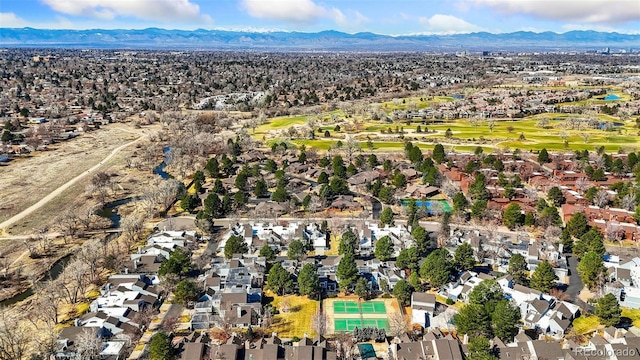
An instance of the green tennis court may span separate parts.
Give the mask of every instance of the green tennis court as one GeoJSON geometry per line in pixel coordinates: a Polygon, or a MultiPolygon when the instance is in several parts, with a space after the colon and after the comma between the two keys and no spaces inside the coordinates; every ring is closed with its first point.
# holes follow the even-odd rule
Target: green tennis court
{"type": "Polygon", "coordinates": [[[363,314],[386,314],[386,310],[385,303],[383,302],[365,302],[361,303],[361,309],[363,314]]]}
{"type": "Polygon", "coordinates": [[[389,331],[389,324],[387,319],[335,319],[334,328],[336,332],[347,331],[352,331],[356,328],[371,327],[384,329],[389,331]]]}
{"type": "Polygon", "coordinates": [[[333,303],[334,311],[334,313],[339,314],[356,314],[360,313],[360,309],[357,303],[353,301],[337,301],[333,303]]]}

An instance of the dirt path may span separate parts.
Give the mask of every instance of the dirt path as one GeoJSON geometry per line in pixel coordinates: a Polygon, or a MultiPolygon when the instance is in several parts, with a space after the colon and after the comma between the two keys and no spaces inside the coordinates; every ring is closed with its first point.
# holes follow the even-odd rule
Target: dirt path
{"type": "Polygon", "coordinates": [[[116,148],[96,165],[57,188],[40,200],[26,209],[10,218],[0,224],[0,230],[5,229],[29,215],[53,199],[67,189],[82,179],[92,174],[104,164],[116,155],[121,150],[140,141],[149,135],[139,133],[140,137],[134,140],[124,144],[116,148]]]}

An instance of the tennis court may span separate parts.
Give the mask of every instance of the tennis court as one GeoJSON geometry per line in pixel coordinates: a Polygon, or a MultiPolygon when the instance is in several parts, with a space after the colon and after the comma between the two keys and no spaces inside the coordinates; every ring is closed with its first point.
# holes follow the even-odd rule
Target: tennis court
{"type": "Polygon", "coordinates": [[[381,328],[389,331],[389,324],[387,319],[335,319],[334,327],[336,332],[348,331],[352,331],[356,328],[372,327],[377,328],[381,328]]]}
{"type": "Polygon", "coordinates": [[[386,308],[384,302],[364,302],[362,303],[361,304],[361,310],[363,314],[386,314],[386,308]]]}
{"type": "Polygon", "coordinates": [[[363,302],[360,304],[354,301],[337,301],[333,303],[334,313],[339,314],[358,314],[361,312],[364,314],[386,314],[386,308],[384,302],[377,301],[371,302],[363,302]]]}
{"type": "Polygon", "coordinates": [[[360,309],[357,302],[353,301],[337,301],[333,303],[334,311],[334,313],[339,314],[358,314],[360,313],[360,309]]]}

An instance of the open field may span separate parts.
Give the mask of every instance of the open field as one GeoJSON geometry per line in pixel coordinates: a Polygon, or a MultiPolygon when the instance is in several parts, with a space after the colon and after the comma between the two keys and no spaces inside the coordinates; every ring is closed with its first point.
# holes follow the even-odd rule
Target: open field
{"type": "Polygon", "coordinates": [[[125,127],[120,125],[102,129],[63,143],[56,144],[50,151],[34,153],[25,158],[12,161],[8,166],[2,168],[0,175],[0,185],[3,190],[3,195],[0,199],[0,223],[19,213],[38,201],[57,188],[96,165],[114,149],[123,144],[139,137],[141,135],[121,129],[125,127]]]}
{"type": "Polygon", "coordinates": [[[265,295],[274,298],[272,305],[279,311],[284,301],[288,302],[290,311],[286,313],[281,312],[273,317],[273,324],[268,331],[277,332],[279,337],[284,338],[290,338],[295,336],[302,338],[305,333],[311,337],[316,335],[312,328],[311,324],[313,315],[317,312],[320,304],[316,301],[311,300],[306,296],[298,296],[294,295],[278,296],[266,290],[265,295]]]}

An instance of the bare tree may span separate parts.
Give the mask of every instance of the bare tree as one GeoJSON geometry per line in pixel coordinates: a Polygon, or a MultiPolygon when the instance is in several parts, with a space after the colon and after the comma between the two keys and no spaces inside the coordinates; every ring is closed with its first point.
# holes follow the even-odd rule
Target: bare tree
{"type": "Polygon", "coordinates": [[[590,184],[588,179],[584,177],[582,177],[576,180],[576,189],[580,191],[580,193],[584,194],[584,192],[588,189],[590,184]]]}
{"type": "Polygon", "coordinates": [[[594,205],[595,205],[601,208],[605,207],[609,202],[609,195],[607,191],[603,189],[597,192],[594,197],[593,200],[594,205]]]}
{"type": "Polygon", "coordinates": [[[100,352],[102,345],[102,341],[97,337],[95,333],[91,332],[89,329],[85,329],[79,334],[75,343],[76,345],[76,352],[81,359],[96,359],[100,352]]]}
{"type": "Polygon", "coordinates": [[[354,153],[360,151],[361,149],[360,143],[356,140],[354,136],[348,135],[346,141],[345,146],[345,150],[350,164],[352,161],[352,157],[354,153]]]}
{"type": "Polygon", "coordinates": [[[444,194],[446,194],[449,198],[453,198],[459,191],[460,193],[460,188],[454,183],[451,181],[447,179],[446,179],[441,183],[441,188],[444,194]]]}
{"type": "Polygon", "coordinates": [[[319,335],[322,336],[326,334],[327,328],[327,318],[325,314],[319,309],[312,317],[311,322],[313,330],[319,335]]]}
{"type": "Polygon", "coordinates": [[[134,215],[130,215],[123,218],[122,223],[122,227],[123,233],[129,241],[135,241],[143,229],[144,223],[144,219],[140,217],[134,215]]]}
{"type": "Polygon", "coordinates": [[[86,265],[88,269],[87,273],[89,277],[89,282],[94,283],[98,278],[100,273],[100,269],[102,269],[103,260],[106,255],[106,246],[102,246],[99,242],[100,241],[92,240],[85,243],[80,250],[76,253],[76,259],[86,265]]]}
{"type": "Polygon", "coordinates": [[[28,318],[36,327],[41,325],[37,322],[41,321],[50,326],[55,326],[58,322],[58,313],[61,302],[60,290],[57,284],[53,281],[45,281],[41,282],[34,283],[34,291],[37,295],[37,296],[34,302],[34,309],[38,309],[35,317],[30,317],[28,318]]]}
{"type": "Polygon", "coordinates": [[[351,333],[340,333],[336,335],[334,345],[335,343],[335,347],[337,354],[337,359],[342,360],[351,360],[355,354],[354,353],[355,342],[351,333]]]}
{"type": "Polygon", "coordinates": [[[612,241],[620,241],[624,239],[625,233],[624,229],[623,229],[617,224],[612,223],[614,222],[608,222],[606,226],[605,233],[606,238],[612,241]]]}
{"type": "Polygon", "coordinates": [[[634,211],[635,208],[637,203],[635,193],[631,193],[624,196],[621,201],[621,207],[629,211],[634,211]]]}
{"type": "Polygon", "coordinates": [[[74,209],[69,208],[65,211],[55,219],[55,227],[59,230],[63,237],[66,245],[67,237],[73,237],[78,233],[79,229],[79,225],[80,221],[78,216],[74,209]]]}
{"type": "Polygon", "coordinates": [[[266,329],[267,328],[271,327],[273,320],[271,306],[263,306],[263,311],[261,327],[266,329]]]}
{"type": "Polygon", "coordinates": [[[408,325],[404,315],[398,311],[393,313],[393,314],[389,316],[389,331],[391,336],[399,336],[408,331],[408,325]]]}
{"type": "Polygon", "coordinates": [[[9,309],[4,308],[0,308],[0,360],[11,360],[22,359],[26,357],[28,349],[30,348],[33,337],[33,331],[30,327],[25,325],[21,316],[15,313],[11,313],[9,309]]]}
{"type": "Polygon", "coordinates": [[[89,285],[89,279],[87,276],[89,269],[88,265],[80,260],[74,260],[66,266],[60,277],[55,282],[58,288],[60,289],[63,296],[68,303],[73,304],[77,303],[84,295],[88,285],[89,285]]]}
{"type": "Polygon", "coordinates": [[[165,332],[170,333],[171,333],[176,330],[177,326],[178,326],[179,318],[178,316],[168,316],[167,318],[166,316],[162,323],[162,328],[165,332]]]}

